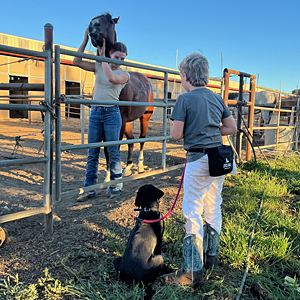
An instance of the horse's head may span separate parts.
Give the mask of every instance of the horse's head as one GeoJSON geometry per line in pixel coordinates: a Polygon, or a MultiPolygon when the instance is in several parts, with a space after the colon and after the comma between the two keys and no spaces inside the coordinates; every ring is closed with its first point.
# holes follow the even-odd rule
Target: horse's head
{"type": "Polygon", "coordinates": [[[106,47],[105,56],[109,58],[109,52],[112,46],[116,41],[115,23],[116,25],[120,17],[116,18],[112,18],[112,17],[109,13],[105,13],[105,14],[100,15],[92,19],[89,25],[89,34],[91,38],[91,41],[94,47],[100,46],[101,48],[103,45],[103,39],[104,37],[106,43],[106,47]]]}

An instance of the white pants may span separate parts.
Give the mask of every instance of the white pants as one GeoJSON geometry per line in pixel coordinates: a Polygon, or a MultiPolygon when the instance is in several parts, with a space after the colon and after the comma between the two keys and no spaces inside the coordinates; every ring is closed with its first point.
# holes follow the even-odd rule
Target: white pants
{"type": "Polygon", "coordinates": [[[221,232],[222,219],[221,210],[222,198],[221,194],[225,175],[217,177],[213,177],[209,176],[208,165],[208,158],[206,154],[205,156],[196,161],[187,163],[186,166],[184,178],[184,195],[182,209],[183,207],[183,214],[186,221],[186,235],[195,234],[203,240],[203,232],[202,215],[204,211],[204,220],[208,223],[220,234],[221,232]]]}

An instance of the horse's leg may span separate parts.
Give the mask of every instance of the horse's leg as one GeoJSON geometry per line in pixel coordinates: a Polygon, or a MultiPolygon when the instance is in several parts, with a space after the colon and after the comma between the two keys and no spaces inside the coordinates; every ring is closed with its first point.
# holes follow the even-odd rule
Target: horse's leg
{"type": "MultiPolygon", "coordinates": [[[[130,176],[132,173],[131,169],[133,165],[133,154],[134,144],[128,144],[128,150],[127,165],[123,173],[123,176],[130,176]]],[[[127,140],[131,139],[135,139],[134,138],[132,130],[132,124],[133,123],[129,122],[127,124],[126,122],[124,133],[127,139],[127,140]]]]}
{"type": "MultiPolygon", "coordinates": [[[[108,151],[107,147],[104,147],[104,152],[106,160],[106,177],[104,181],[105,182],[109,182],[110,180],[110,162],[109,158],[108,151]]],[[[105,136],[103,140],[104,142],[106,141],[105,136]]]]}
{"type": "MultiPolygon", "coordinates": [[[[140,118],[140,138],[145,138],[148,130],[149,125],[149,121],[152,115],[153,111],[153,109],[151,110],[147,110],[140,118]]],[[[140,150],[138,164],[138,173],[144,172],[144,165],[143,163],[144,159],[143,150],[144,146],[144,142],[141,142],[140,145],[140,150]]]]}

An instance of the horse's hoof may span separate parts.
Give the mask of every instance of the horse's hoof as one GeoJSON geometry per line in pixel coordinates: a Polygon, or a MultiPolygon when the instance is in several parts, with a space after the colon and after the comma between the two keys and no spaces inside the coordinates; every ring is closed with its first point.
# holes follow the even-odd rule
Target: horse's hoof
{"type": "Polygon", "coordinates": [[[0,227],[0,248],[4,242],[6,238],[5,230],[4,229],[0,227]]]}
{"type": "Polygon", "coordinates": [[[138,173],[143,173],[144,171],[144,167],[142,166],[140,167],[138,167],[138,173]]]}
{"type": "Polygon", "coordinates": [[[105,182],[109,182],[110,180],[110,171],[107,171],[106,173],[106,177],[104,181],[105,182]]]}
{"type": "Polygon", "coordinates": [[[132,173],[131,169],[127,169],[127,168],[124,170],[123,177],[127,177],[131,175],[132,175],[132,173]]]}

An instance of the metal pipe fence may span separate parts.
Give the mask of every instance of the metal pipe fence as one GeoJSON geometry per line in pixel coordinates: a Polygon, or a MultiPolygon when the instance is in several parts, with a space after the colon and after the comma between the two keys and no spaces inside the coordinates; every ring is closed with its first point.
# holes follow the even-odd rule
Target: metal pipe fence
{"type": "MultiPolygon", "coordinates": [[[[81,149],[104,147],[108,146],[130,144],[151,141],[162,141],[162,158],[161,169],[154,172],[158,174],[169,170],[166,165],[166,141],[172,137],[167,135],[167,108],[174,107],[175,103],[168,103],[168,73],[179,75],[179,72],[162,68],[147,66],[140,64],[126,62],[88,54],[61,49],[59,46],[55,46],[55,68],[56,72],[55,81],[55,99],[56,103],[60,103],[56,107],[56,111],[60,109],[60,105],[63,101],[64,104],[97,105],[116,105],[115,101],[92,100],[84,98],[76,99],[73,95],[69,96],[60,96],[60,69],[59,67],[61,54],[89,59],[101,62],[103,61],[121,65],[161,72],[164,74],[164,97],[161,102],[155,102],[151,103],[127,101],[118,101],[119,106],[143,106],[159,107],[163,109],[163,131],[162,136],[149,138],[125,140],[110,142],[105,142],[85,144],[83,142],[83,137],[80,145],[65,146],[61,146],[61,122],[60,113],[58,113],[56,120],[56,132],[57,134],[55,138],[56,148],[56,158],[60,157],[62,151],[81,149]]],[[[56,182],[55,189],[56,200],[61,200],[62,196],[78,194],[78,189],[62,193],[61,188],[61,165],[60,160],[56,164],[56,182]]],[[[148,176],[153,176],[152,172],[150,173],[141,174],[137,177],[132,176],[128,178],[119,179],[115,182],[124,182],[148,176]]],[[[80,192],[88,191],[92,189],[97,190],[110,184],[108,183],[104,183],[93,186],[79,189],[80,192]]],[[[180,169],[182,166],[178,166],[180,169]]]]}
{"type": "MultiPolygon", "coordinates": [[[[52,166],[50,161],[51,153],[51,148],[50,144],[51,138],[51,119],[53,118],[51,110],[52,104],[52,87],[53,77],[51,72],[53,65],[51,50],[52,46],[47,48],[41,52],[19,48],[0,45],[0,50],[9,53],[31,56],[38,59],[43,59],[45,63],[45,84],[43,85],[44,95],[44,105],[8,104],[0,104],[0,110],[12,110],[39,111],[45,113],[44,132],[44,158],[20,159],[16,159],[11,161],[3,160],[0,161],[0,167],[14,166],[28,164],[44,164],[43,199],[43,206],[20,212],[0,216],[0,224],[3,223],[40,214],[43,214],[51,217],[45,218],[45,233],[52,233],[53,229],[53,219],[51,216],[52,211],[51,194],[51,187],[52,183],[50,175],[52,166]]],[[[50,24],[46,24],[44,28],[45,30],[45,44],[47,41],[46,35],[53,32],[53,26],[50,24]]],[[[42,91],[42,85],[34,86],[36,85],[26,85],[26,90],[37,89],[42,91]]],[[[2,90],[9,90],[17,87],[13,84],[6,84],[1,87],[2,90]]],[[[49,40],[50,44],[52,44],[54,40],[49,40]]]]}
{"type": "MultiPolygon", "coordinates": [[[[288,145],[289,148],[292,144],[294,150],[298,150],[298,135],[299,127],[298,123],[299,111],[299,103],[300,97],[290,93],[286,93],[279,90],[270,89],[254,85],[255,77],[256,76],[233,70],[224,69],[224,84],[225,86],[223,96],[225,102],[229,106],[233,106],[238,108],[238,112],[237,120],[239,128],[245,128],[250,134],[250,140],[246,140],[246,160],[251,159],[250,144],[252,141],[253,130],[262,131],[269,136],[269,131],[271,134],[275,130],[274,140],[273,144],[268,141],[268,145],[260,146],[253,146],[254,150],[276,148],[274,149],[286,151],[289,149],[287,148],[282,149],[283,146],[288,145]],[[278,108],[275,104],[255,105],[254,99],[255,95],[251,93],[254,90],[267,91],[277,93],[279,94],[278,108]],[[254,126],[254,110],[267,111],[273,114],[277,112],[277,117],[276,124],[269,124],[262,126],[254,126]],[[229,75],[232,74],[240,76],[239,99],[237,100],[228,100],[229,86],[229,75]],[[254,98],[245,103],[242,99],[242,93],[245,91],[243,77],[248,77],[250,78],[250,96],[254,98]],[[241,119],[242,112],[241,108],[244,106],[249,106],[249,111],[247,121],[248,125],[242,124],[241,119]],[[292,107],[288,109],[283,105],[284,101],[290,101],[291,99],[284,100],[288,97],[292,97],[296,99],[297,103],[296,107],[292,107]],[[291,131],[291,136],[289,142],[280,141],[280,135],[283,135],[284,130],[291,131]],[[282,118],[287,116],[281,114],[288,114],[288,116],[293,118],[293,124],[282,124],[282,118]]],[[[242,133],[238,133],[236,137],[236,144],[237,152],[240,159],[242,133]]],[[[273,139],[272,135],[269,139],[273,139]]],[[[266,144],[266,137],[265,142],[266,144]]]]}
{"type": "MultiPolygon", "coordinates": [[[[44,158],[18,159],[11,161],[0,161],[0,167],[40,163],[44,164],[43,203],[43,207],[37,208],[27,211],[0,216],[0,224],[6,222],[39,214],[45,214],[45,232],[53,232],[52,198],[53,190],[53,154],[55,146],[55,199],[59,200],[63,197],[77,194],[85,191],[96,190],[111,184],[103,183],[94,186],[61,192],[61,153],[65,151],[145,142],[162,142],[162,152],[161,169],[120,179],[115,182],[126,182],[182,168],[182,165],[167,167],[166,158],[167,140],[172,137],[167,134],[168,116],[168,109],[172,109],[175,105],[175,100],[168,98],[168,88],[169,74],[179,75],[178,71],[135,63],[126,62],[68,50],[55,46],[55,107],[53,101],[53,28],[51,24],[45,24],[45,50],[41,52],[0,45],[0,51],[29,56],[45,61],[45,72],[44,95],[38,96],[24,96],[30,104],[0,104],[0,110],[13,110],[38,111],[45,113],[44,124],[44,158]],[[163,73],[164,84],[163,99],[155,99],[153,103],[125,101],[118,101],[119,106],[149,106],[163,109],[162,117],[163,127],[161,136],[148,138],[84,144],[84,114],[83,109],[84,105],[115,105],[115,101],[108,101],[92,100],[86,95],[75,95],[65,96],[61,95],[60,68],[60,55],[75,56],[101,62],[106,62],[163,73]],[[80,145],[61,146],[61,133],[62,129],[61,122],[61,103],[69,105],[73,104],[80,105],[81,123],[82,136],[80,145]],[[44,102],[37,105],[31,105],[35,98],[44,98],[44,102]],[[53,141],[54,127],[53,122],[55,112],[55,145],[53,141]]],[[[254,102],[255,76],[241,72],[225,69],[237,75],[251,78],[250,90],[251,98],[249,104],[248,124],[251,133],[255,130],[277,130],[276,144],[260,147],[265,148],[275,147],[279,145],[293,144],[296,150],[298,146],[299,96],[296,110],[285,108],[281,99],[282,95],[289,96],[295,96],[280,91],[280,102],[278,108],[273,108],[265,106],[255,106],[254,102]],[[295,114],[293,142],[285,143],[279,143],[278,138],[279,129],[291,128],[291,126],[280,126],[280,113],[288,113],[295,114]],[[253,126],[254,109],[274,111],[278,113],[277,123],[273,126],[263,127],[253,126]]],[[[220,79],[220,93],[224,93],[224,100],[227,105],[237,105],[242,106],[241,99],[237,101],[228,100],[229,82],[229,76],[224,71],[224,79],[220,79]]],[[[246,157],[248,161],[251,157],[250,148],[247,142],[246,149],[246,157]]],[[[22,95],[9,96],[5,95],[0,97],[12,99],[15,97],[20,99],[22,95]]],[[[15,86],[3,85],[1,89],[20,88],[15,86]]],[[[31,88],[41,90],[42,84],[31,88]]],[[[242,80],[239,88],[243,92],[242,80]]],[[[30,84],[25,87],[30,91],[30,84]]],[[[265,89],[266,90],[278,92],[277,90],[265,89]]]]}

